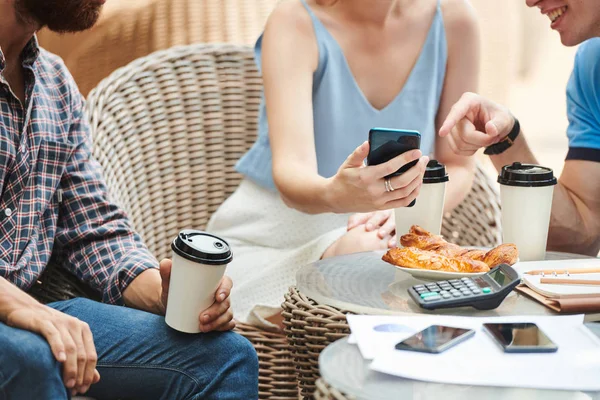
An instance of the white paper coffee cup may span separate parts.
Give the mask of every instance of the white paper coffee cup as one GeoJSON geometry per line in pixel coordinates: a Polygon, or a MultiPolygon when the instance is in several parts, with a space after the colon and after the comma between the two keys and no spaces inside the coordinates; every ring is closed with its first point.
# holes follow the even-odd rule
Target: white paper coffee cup
{"type": "Polygon", "coordinates": [[[554,186],[557,182],[552,169],[536,165],[516,163],[503,167],[498,179],[501,186],[502,226],[503,243],[513,243],[517,246],[520,261],[537,261],[545,259],[547,242],[554,186]]]}
{"type": "Polygon", "coordinates": [[[417,225],[438,236],[441,232],[446,186],[449,179],[444,165],[435,160],[431,160],[428,164],[423,180],[423,184],[420,193],[414,206],[408,207],[396,208],[394,211],[397,240],[397,245],[401,246],[400,241],[400,237],[409,232],[412,225],[417,225]]]}
{"type": "Polygon", "coordinates": [[[228,263],[232,260],[233,255],[229,246],[225,240],[201,231],[191,230],[183,230],[172,243],[172,265],[165,321],[172,328],[182,332],[191,333],[200,333],[199,324],[200,313],[212,305],[215,300],[215,293],[228,263]]]}

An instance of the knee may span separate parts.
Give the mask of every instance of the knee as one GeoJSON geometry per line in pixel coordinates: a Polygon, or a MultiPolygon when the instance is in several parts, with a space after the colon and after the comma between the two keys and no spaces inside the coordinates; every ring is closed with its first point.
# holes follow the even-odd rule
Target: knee
{"type": "Polygon", "coordinates": [[[0,359],[5,361],[1,363],[11,367],[5,370],[0,364],[0,371],[5,381],[11,382],[23,390],[35,382],[36,390],[48,389],[47,393],[54,393],[52,388],[63,387],[60,366],[54,357],[46,340],[39,335],[26,331],[3,326],[0,330],[0,359]]]}
{"type": "Polygon", "coordinates": [[[249,379],[258,379],[258,357],[255,349],[249,340],[239,334],[232,332],[227,332],[223,334],[223,338],[226,342],[225,346],[228,350],[229,359],[235,363],[236,369],[245,371],[243,375],[247,375],[249,379]]]}
{"type": "Polygon", "coordinates": [[[44,377],[43,380],[50,375],[59,375],[60,369],[59,363],[55,359],[47,342],[41,337],[32,333],[31,335],[25,335],[19,343],[11,346],[9,357],[12,357],[20,368],[25,371],[31,376],[40,377],[44,377]]]}

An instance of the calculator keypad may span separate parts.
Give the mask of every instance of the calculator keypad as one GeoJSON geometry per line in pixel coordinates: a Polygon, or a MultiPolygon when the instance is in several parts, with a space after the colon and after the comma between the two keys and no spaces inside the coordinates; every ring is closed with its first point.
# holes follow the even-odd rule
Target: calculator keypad
{"type": "Polygon", "coordinates": [[[414,289],[424,302],[433,302],[441,300],[446,300],[470,297],[474,295],[479,295],[483,292],[485,294],[491,293],[491,289],[487,287],[482,289],[469,278],[464,278],[417,285],[413,286],[414,289]]]}

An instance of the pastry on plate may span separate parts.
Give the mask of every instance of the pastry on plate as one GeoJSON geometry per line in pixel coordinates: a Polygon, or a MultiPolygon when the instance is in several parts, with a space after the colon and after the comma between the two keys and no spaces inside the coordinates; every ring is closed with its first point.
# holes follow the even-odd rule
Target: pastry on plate
{"type": "Polygon", "coordinates": [[[477,273],[486,272],[490,270],[489,266],[484,262],[462,257],[450,257],[431,251],[423,250],[413,247],[406,247],[402,248],[392,248],[383,256],[383,260],[392,264],[408,268],[419,269],[423,269],[452,272],[473,273],[477,273]]]}
{"type": "Polygon", "coordinates": [[[466,249],[458,245],[447,242],[442,236],[435,235],[416,225],[411,227],[410,232],[400,237],[400,243],[405,247],[397,249],[391,249],[384,255],[383,260],[392,264],[403,267],[465,273],[486,272],[500,264],[514,265],[518,259],[518,250],[514,244],[503,244],[488,251],[479,249],[466,249]]]}

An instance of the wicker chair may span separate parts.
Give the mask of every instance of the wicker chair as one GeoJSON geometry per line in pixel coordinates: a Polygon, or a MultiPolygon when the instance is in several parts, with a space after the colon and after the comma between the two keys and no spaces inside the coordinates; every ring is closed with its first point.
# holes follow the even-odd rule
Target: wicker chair
{"type": "Polygon", "coordinates": [[[58,34],[44,29],[38,35],[40,42],[46,49],[61,56],[74,77],[81,91],[85,96],[104,78],[118,68],[148,54],[174,46],[196,43],[232,43],[242,45],[249,45],[254,43],[263,29],[266,19],[278,0],[129,0],[109,2],[105,5],[99,22],[89,31],[72,34],[58,34]]]}
{"type": "MultiPolygon", "coordinates": [[[[262,91],[262,81],[254,62],[251,49],[232,45],[194,45],[171,48],[140,59],[115,72],[90,93],[87,105],[94,141],[94,156],[102,165],[111,197],[127,211],[132,222],[150,249],[159,259],[170,256],[169,243],[182,228],[204,228],[210,216],[237,187],[241,178],[233,169],[234,164],[256,139],[258,109],[262,91]]],[[[236,330],[253,342],[259,356],[259,390],[261,399],[292,399],[298,396],[293,366],[285,336],[279,332],[267,332],[240,323],[236,330]]]]}

